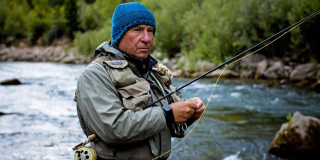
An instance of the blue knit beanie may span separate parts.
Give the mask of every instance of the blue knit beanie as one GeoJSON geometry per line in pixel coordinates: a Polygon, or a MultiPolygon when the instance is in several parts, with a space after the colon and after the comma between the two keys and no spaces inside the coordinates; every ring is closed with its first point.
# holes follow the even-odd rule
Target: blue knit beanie
{"type": "Polygon", "coordinates": [[[150,10],[149,10],[144,6],[141,4],[137,2],[132,2],[128,3],[125,3],[118,5],[114,11],[112,19],[112,43],[116,45],[121,39],[125,32],[133,26],[144,24],[154,27],[154,33],[155,35],[156,26],[156,22],[154,17],[150,10]]]}

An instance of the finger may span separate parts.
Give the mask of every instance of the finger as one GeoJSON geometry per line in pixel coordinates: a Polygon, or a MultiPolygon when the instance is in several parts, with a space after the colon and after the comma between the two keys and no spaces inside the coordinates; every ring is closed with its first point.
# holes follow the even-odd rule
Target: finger
{"type": "Polygon", "coordinates": [[[195,110],[198,109],[197,106],[196,102],[192,100],[189,100],[189,102],[188,106],[193,109],[195,110]]]}
{"type": "Polygon", "coordinates": [[[195,111],[197,113],[202,113],[206,108],[204,105],[203,106],[195,111]]]}
{"type": "Polygon", "coordinates": [[[197,106],[197,109],[201,108],[204,104],[202,100],[198,97],[193,97],[195,98],[189,99],[195,102],[197,106]]]}

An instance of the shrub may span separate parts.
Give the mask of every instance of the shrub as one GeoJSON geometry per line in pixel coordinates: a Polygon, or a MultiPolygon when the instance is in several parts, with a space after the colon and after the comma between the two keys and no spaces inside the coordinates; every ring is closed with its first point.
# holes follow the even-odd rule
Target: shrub
{"type": "Polygon", "coordinates": [[[75,46],[76,46],[79,53],[85,55],[92,55],[93,57],[94,51],[102,42],[106,41],[111,40],[111,21],[105,25],[105,26],[100,29],[89,31],[83,33],[79,32],[76,33],[74,41],[75,46]]]}

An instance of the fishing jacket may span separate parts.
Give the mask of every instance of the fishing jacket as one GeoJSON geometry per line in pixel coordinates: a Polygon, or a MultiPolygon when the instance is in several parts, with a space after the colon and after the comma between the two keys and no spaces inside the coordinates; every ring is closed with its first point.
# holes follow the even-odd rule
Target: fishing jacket
{"type": "MultiPolygon", "coordinates": [[[[154,107],[144,108],[157,100],[167,93],[175,89],[171,84],[170,78],[156,71],[155,69],[157,61],[150,56],[146,61],[141,60],[122,52],[117,49],[109,42],[104,42],[95,50],[95,60],[87,66],[78,81],[75,99],[77,106],[79,120],[82,128],[86,135],[96,134],[99,139],[91,143],[91,147],[97,152],[98,157],[106,159],[151,159],[163,154],[171,149],[171,132],[167,126],[165,117],[161,106],[167,105],[171,103],[182,101],[181,96],[177,93],[157,103],[154,107]]],[[[168,158],[171,152],[169,152],[160,158],[168,158]]]]}

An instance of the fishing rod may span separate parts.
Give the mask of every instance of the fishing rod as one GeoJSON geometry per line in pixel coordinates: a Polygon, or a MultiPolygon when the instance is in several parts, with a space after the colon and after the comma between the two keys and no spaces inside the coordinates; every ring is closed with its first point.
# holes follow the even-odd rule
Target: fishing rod
{"type": "Polygon", "coordinates": [[[212,72],[224,66],[229,66],[227,65],[235,61],[240,57],[240,58],[248,52],[259,46],[264,43],[272,39],[276,39],[275,37],[284,33],[304,22],[310,18],[318,14],[319,14],[320,10],[317,11],[301,20],[286,28],[277,33],[261,42],[246,50],[228,60],[216,67],[210,70],[198,77],[192,80],[184,85],[169,93],[164,96],[151,104],[146,108],[153,106],[157,103],[169,96],[179,91],[189,85],[202,78],[212,72]]]}

